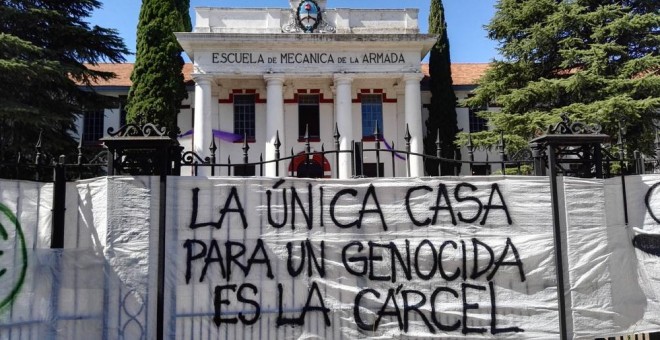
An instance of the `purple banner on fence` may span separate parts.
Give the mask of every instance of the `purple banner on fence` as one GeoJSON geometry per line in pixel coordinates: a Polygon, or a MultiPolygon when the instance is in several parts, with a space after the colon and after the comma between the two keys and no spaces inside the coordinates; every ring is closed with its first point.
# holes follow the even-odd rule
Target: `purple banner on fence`
{"type": "Polygon", "coordinates": [[[244,138],[241,135],[229,132],[218,130],[212,130],[213,134],[214,137],[221,140],[229,142],[235,142],[240,141],[244,138]]]}
{"type": "MultiPolygon", "coordinates": [[[[218,130],[212,130],[213,136],[218,139],[229,142],[235,142],[240,141],[244,138],[241,135],[229,132],[218,130]]],[[[193,134],[195,130],[191,129],[186,132],[182,134],[178,135],[178,138],[181,138],[189,136],[193,134]]]]}
{"type": "Polygon", "coordinates": [[[178,138],[182,138],[193,134],[193,130],[191,129],[186,132],[182,134],[178,135],[178,138]]]}
{"type": "MultiPolygon", "coordinates": [[[[381,140],[385,145],[385,146],[388,150],[393,151],[393,147],[384,139],[381,139],[381,140]]],[[[394,156],[395,156],[399,159],[404,160],[406,160],[406,158],[398,153],[397,152],[393,152],[394,156]]]]}

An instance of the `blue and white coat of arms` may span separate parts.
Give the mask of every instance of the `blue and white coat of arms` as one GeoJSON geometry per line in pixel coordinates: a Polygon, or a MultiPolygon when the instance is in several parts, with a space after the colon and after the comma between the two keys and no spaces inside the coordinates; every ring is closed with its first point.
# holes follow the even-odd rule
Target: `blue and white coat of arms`
{"type": "Polygon", "coordinates": [[[310,33],[314,31],[319,24],[322,19],[321,16],[321,11],[318,5],[315,1],[311,0],[305,0],[300,3],[296,12],[298,22],[300,26],[306,33],[310,33]]]}
{"type": "Polygon", "coordinates": [[[301,0],[297,7],[292,9],[290,19],[288,23],[282,27],[283,32],[290,33],[335,33],[335,28],[324,21],[323,15],[324,11],[315,0],[301,0]]]}

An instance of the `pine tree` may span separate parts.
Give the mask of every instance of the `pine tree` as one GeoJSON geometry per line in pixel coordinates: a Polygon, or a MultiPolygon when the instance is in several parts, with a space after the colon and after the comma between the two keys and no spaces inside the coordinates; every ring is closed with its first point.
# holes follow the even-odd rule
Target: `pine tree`
{"type": "MultiPolygon", "coordinates": [[[[431,50],[429,64],[431,99],[428,119],[426,123],[426,137],[424,141],[425,154],[436,156],[436,142],[439,130],[441,156],[445,158],[454,159],[456,147],[454,143],[458,130],[457,126],[456,107],[457,100],[452,87],[451,66],[447,28],[444,16],[444,10],[441,0],[432,0],[429,17],[429,33],[438,35],[437,41],[431,50]]],[[[433,175],[438,175],[438,162],[426,160],[426,174],[433,175]]],[[[454,175],[455,165],[443,162],[441,166],[442,175],[454,175]]]]}
{"type": "Polygon", "coordinates": [[[170,131],[177,131],[177,116],[181,103],[187,96],[182,70],[184,63],[181,54],[182,50],[175,37],[174,32],[187,30],[191,28],[190,19],[188,12],[189,0],[143,0],[140,12],[137,35],[137,52],[135,65],[131,76],[132,84],[129,94],[127,108],[127,122],[141,125],[148,123],[153,123],[170,131]]]}
{"type": "Polygon", "coordinates": [[[529,140],[540,134],[551,124],[558,122],[565,112],[575,121],[600,124],[606,133],[616,139],[620,123],[625,129],[629,149],[650,153],[655,132],[654,121],[660,114],[660,14],[660,2],[653,0],[581,0],[567,1],[545,0],[500,0],[495,16],[487,27],[490,38],[499,41],[502,59],[495,61],[481,82],[475,96],[466,102],[469,106],[479,107],[492,102],[501,106],[501,113],[483,113],[489,120],[491,131],[473,136],[474,143],[492,146],[499,131],[505,131],[509,151],[526,147],[529,140]]]}
{"type": "Polygon", "coordinates": [[[35,1],[31,0],[0,0],[0,146],[6,156],[19,152],[32,154],[40,132],[43,132],[42,151],[54,154],[63,153],[75,144],[71,134],[75,132],[75,121],[79,113],[88,109],[97,109],[107,104],[107,99],[94,92],[90,86],[98,79],[110,79],[114,74],[87,69],[86,64],[95,64],[101,61],[124,62],[123,54],[129,53],[116,31],[95,26],[91,28],[85,20],[94,9],[102,6],[98,0],[35,1]]]}

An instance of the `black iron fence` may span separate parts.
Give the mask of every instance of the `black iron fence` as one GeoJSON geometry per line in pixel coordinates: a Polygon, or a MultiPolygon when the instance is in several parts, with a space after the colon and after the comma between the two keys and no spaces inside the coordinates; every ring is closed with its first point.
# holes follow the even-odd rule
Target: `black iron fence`
{"type": "MultiPolygon", "coordinates": [[[[479,149],[474,146],[468,137],[465,159],[441,157],[440,141],[436,140],[436,151],[434,155],[415,153],[411,151],[411,135],[406,131],[404,148],[398,148],[393,141],[385,141],[377,127],[371,142],[353,142],[350,149],[342,150],[339,142],[341,135],[335,126],[332,144],[330,150],[322,143],[319,151],[312,151],[312,139],[306,134],[304,138],[304,150],[298,153],[282,150],[279,134],[274,144],[276,156],[271,160],[264,160],[263,154],[251,154],[248,142],[244,139],[241,159],[233,160],[230,155],[223,161],[218,159],[219,148],[214,140],[209,148],[209,156],[201,156],[191,151],[183,151],[175,137],[150,124],[143,126],[127,125],[116,131],[109,129],[109,137],[101,139],[104,146],[79,144],[69,155],[51,155],[44,152],[40,140],[36,142],[33,154],[9,154],[0,149],[0,178],[30,180],[46,182],[55,181],[55,171],[63,171],[67,181],[89,178],[106,175],[179,175],[183,172],[192,175],[205,174],[215,176],[265,176],[265,169],[269,164],[274,165],[276,176],[315,178],[338,177],[340,153],[349,155],[352,177],[384,177],[385,173],[392,177],[409,177],[411,157],[418,157],[437,166],[437,173],[441,176],[458,176],[462,169],[468,169],[468,174],[491,175],[547,175],[550,169],[548,144],[554,146],[553,162],[558,173],[567,176],[607,178],[619,175],[654,173],[660,172],[660,157],[644,155],[637,151],[632,153],[633,158],[625,158],[625,146],[621,139],[615,144],[609,143],[609,137],[583,124],[564,121],[549,131],[550,133],[531,142],[529,149],[509,153],[502,134],[494,150],[487,150],[483,159],[474,156],[479,149]],[[367,169],[365,159],[368,156],[375,160],[376,167],[367,169]],[[332,164],[318,164],[325,160],[333,160],[332,164]],[[397,166],[400,161],[405,161],[405,167],[397,166]],[[443,168],[453,170],[443,172],[443,168]],[[325,166],[333,169],[320,169],[325,166]]],[[[660,139],[656,144],[660,155],[660,139]]]]}
{"type": "MultiPolygon", "coordinates": [[[[393,142],[385,141],[376,126],[372,143],[353,142],[349,150],[340,149],[340,133],[335,126],[332,149],[327,150],[322,143],[319,151],[312,151],[310,136],[304,136],[304,151],[295,155],[292,149],[285,157],[278,134],[274,144],[274,159],[265,161],[262,154],[251,161],[250,147],[245,137],[242,147],[242,159],[235,163],[229,156],[225,162],[219,162],[217,156],[219,149],[214,141],[209,148],[209,156],[203,157],[190,151],[184,152],[175,136],[150,124],[143,126],[127,125],[116,131],[110,129],[107,137],[102,139],[104,148],[88,147],[81,143],[70,155],[50,155],[44,152],[39,139],[35,145],[35,152],[30,155],[12,155],[0,149],[0,178],[54,182],[51,248],[62,248],[64,243],[64,218],[66,194],[66,182],[105,175],[160,175],[160,214],[158,289],[158,324],[162,325],[163,308],[165,224],[165,204],[167,176],[181,176],[183,168],[193,175],[202,171],[214,176],[265,176],[265,167],[274,165],[276,176],[290,176],[314,178],[329,177],[324,168],[319,172],[318,159],[334,159],[334,169],[330,169],[330,177],[337,177],[339,173],[340,155],[349,155],[352,177],[384,177],[386,164],[391,167],[390,175],[396,177],[411,176],[411,157],[420,157],[426,162],[437,164],[439,175],[458,175],[461,169],[468,169],[471,174],[477,169],[487,169],[486,174],[548,176],[551,185],[555,240],[559,307],[560,314],[565,311],[562,249],[557,180],[558,175],[594,178],[621,177],[625,222],[628,224],[625,175],[660,172],[660,156],[650,157],[634,151],[632,159],[626,159],[625,145],[621,138],[612,146],[609,136],[601,134],[599,127],[571,122],[566,118],[562,122],[551,128],[546,135],[532,140],[529,149],[508,154],[502,134],[496,147],[495,160],[475,158],[476,149],[468,137],[467,160],[443,158],[439,140],[436,140],[435,156],[411,152],[411,134],[406,131],[404,149],[397,149],[393,142]],[[367,172],[365,154],[375,158],[377,166],[367,172]],[[281,174],[280,169],[291,164],[298,165],[281,174]],[[405,161],[405,167],[396,166],[397,159],[405,161]],[[441,170],[454,169],[447,174],[441,170]]],[[[560,315],[562,340],[567,338],[566,315],[560,315]]],[[[656,151],[660,155],[660,140],[656,140],[656,151]]],[[[163,338],[160,326],[158,338],[163,338]]]]}

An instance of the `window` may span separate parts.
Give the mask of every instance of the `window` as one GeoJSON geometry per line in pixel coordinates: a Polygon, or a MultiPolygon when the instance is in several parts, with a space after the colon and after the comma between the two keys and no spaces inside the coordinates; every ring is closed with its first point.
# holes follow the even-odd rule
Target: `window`
{"type": "Polygon", "coordinates": [[[383,111],[382,106],[382,94],[361,94],[362,112],[362,135],[363,139],[373,139],[376,124],[378,124],[379,130],[383,132],[383,119],[382,115],[383,111]]]}
{"type": "Polygon", "coordinates": [[[255,95],[251,94],[245,95],[239,94],[234,96],[234,133],[238,134],[242,136],[247,136],[248,140],[255,140],[255,95]]]}
{"type": "Polygon", "coordinates": [[[480,111],[484,111],[482,109],[476,110],[470,109],[469,112],[469,132],[473,133],[483,131],[488,131],[487,120],[476,115],[476,112],[480,111]]]}
{"type": "Polygon", "coordinates": [[[94,111],[87,111],[84,113],[83,122],[82,141],[85,143],[99,143],[99,139],[103,137],[104,118],[104,114],[103,110],[98,110],[94,111]]]}
{"type": "Polygon", "coordinates": [[[320,137],[319,109],[319,95],[299,95],[298,98],[299,119],[298,117],[299,129],[299,138],[304,138],[306,129],[307,127],[309,130],[309,137],[313,139],[317,139],[320,137]]]}

